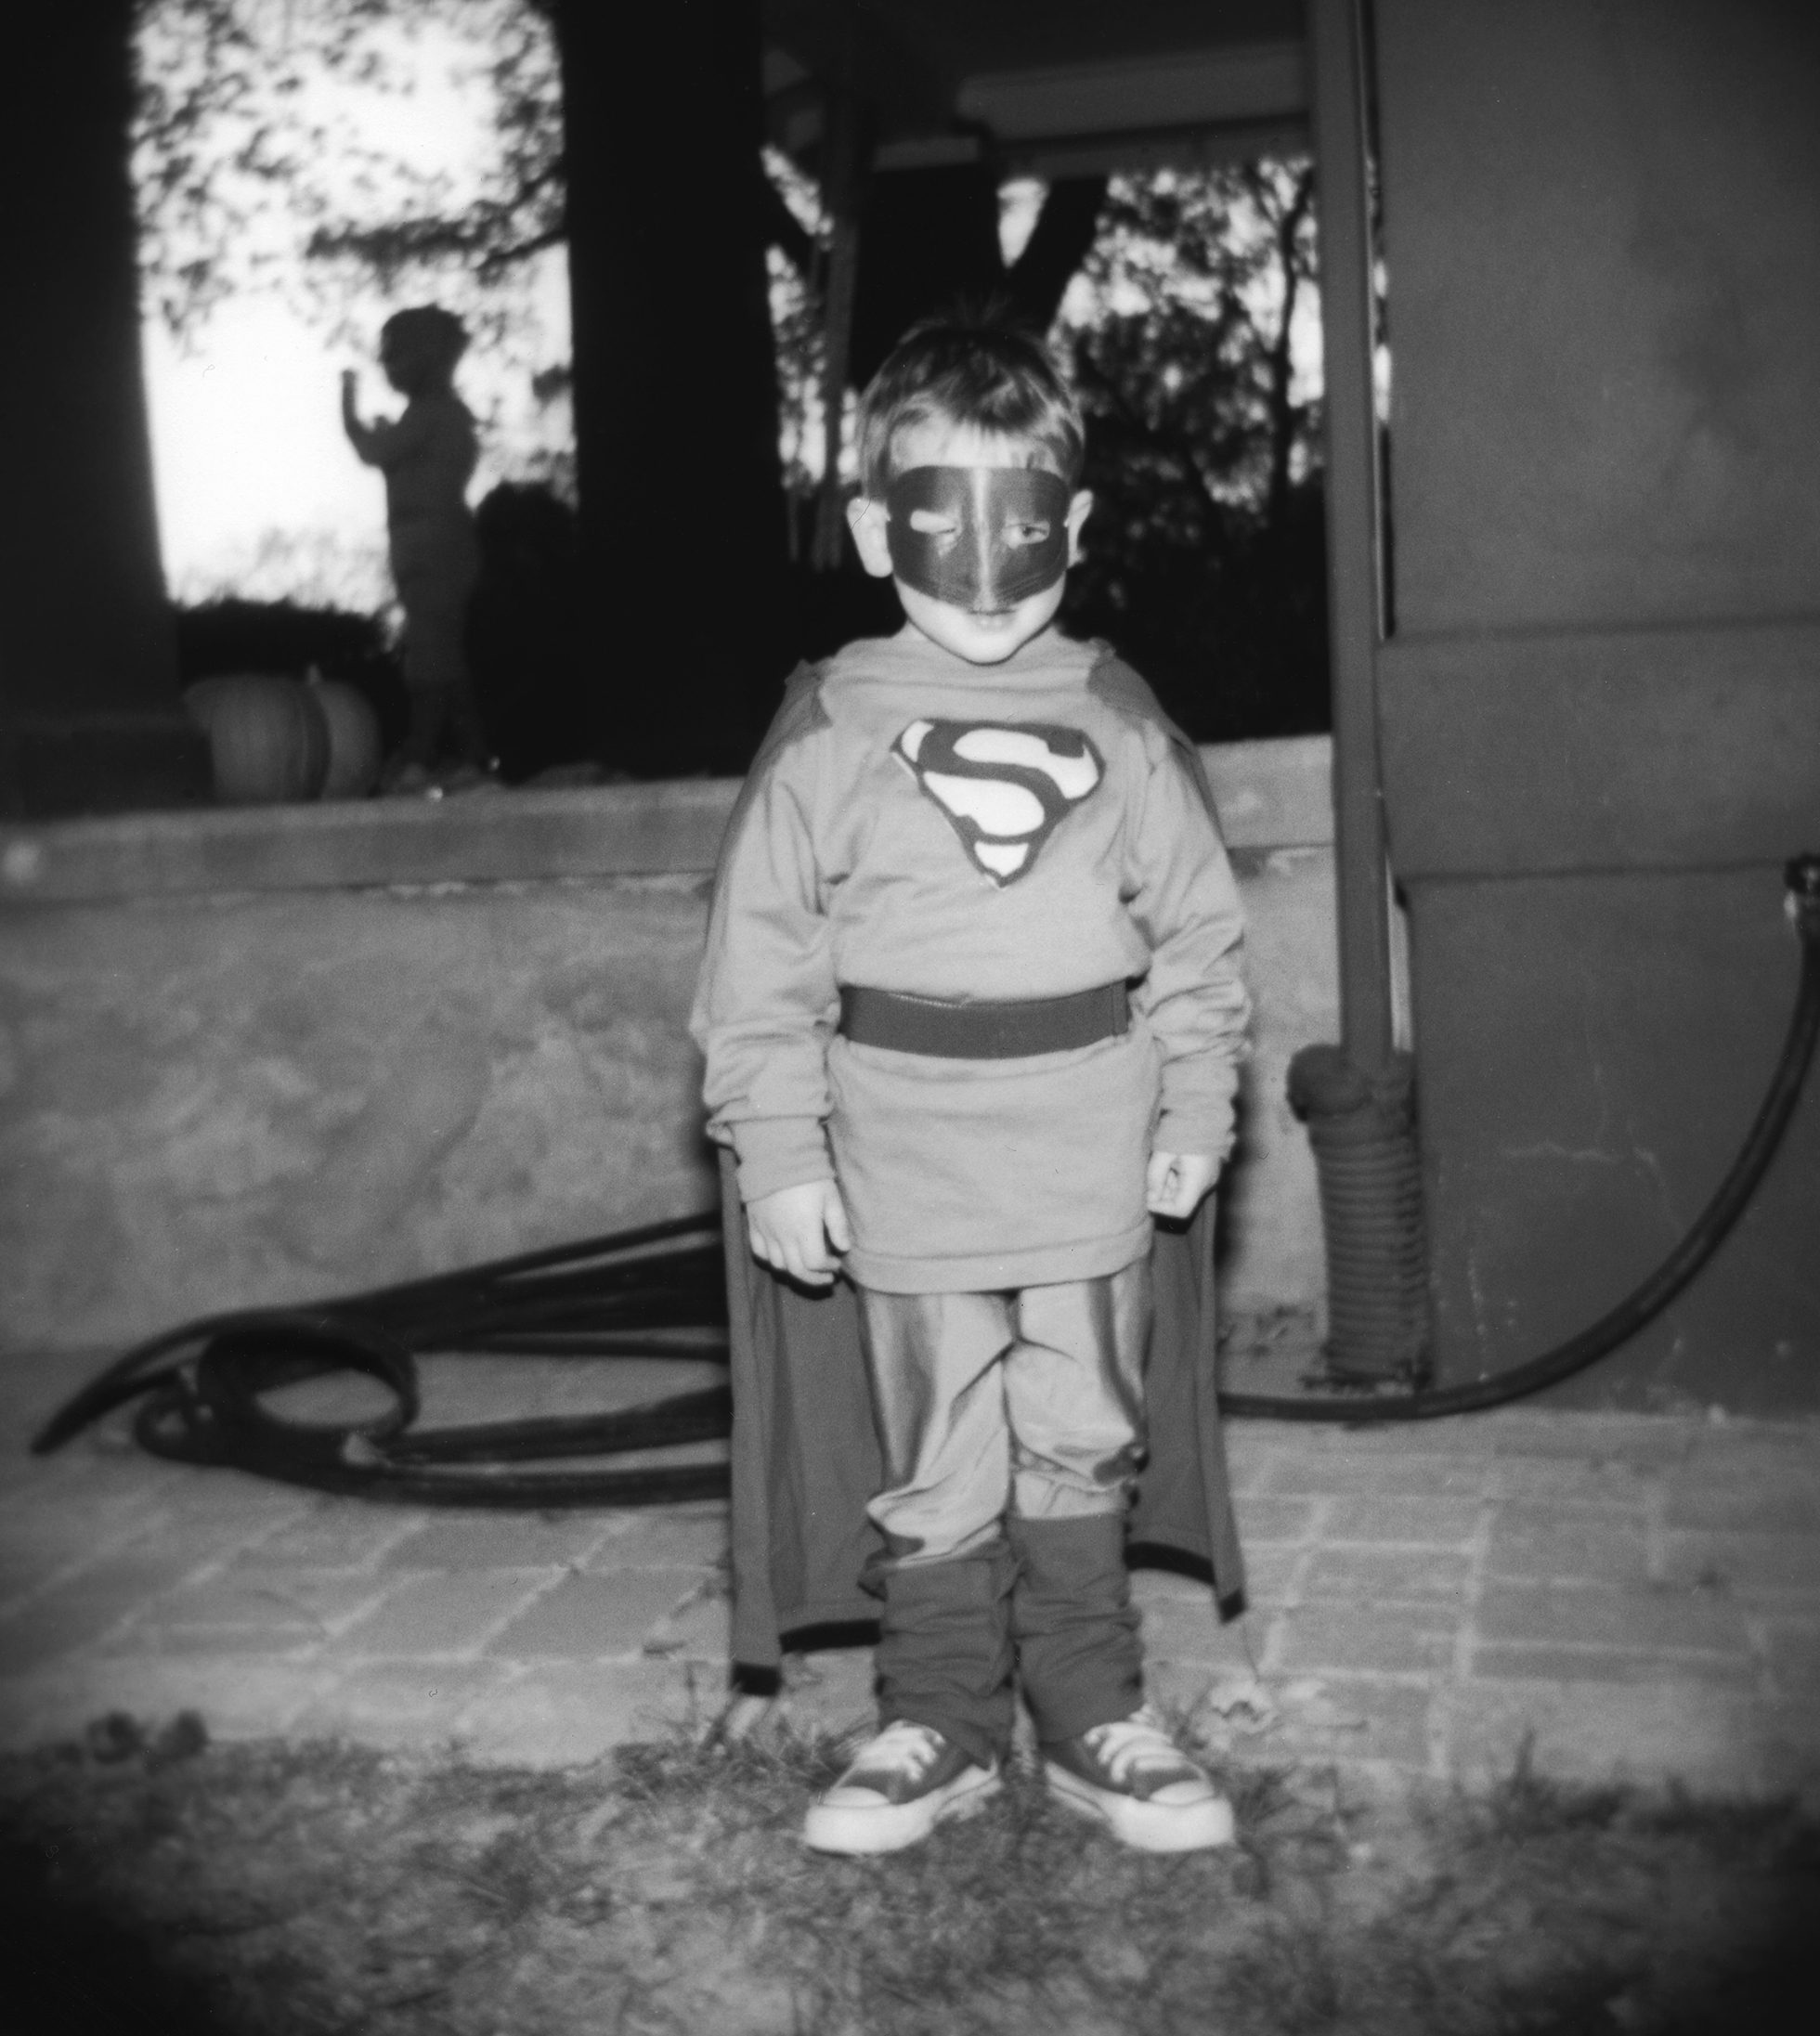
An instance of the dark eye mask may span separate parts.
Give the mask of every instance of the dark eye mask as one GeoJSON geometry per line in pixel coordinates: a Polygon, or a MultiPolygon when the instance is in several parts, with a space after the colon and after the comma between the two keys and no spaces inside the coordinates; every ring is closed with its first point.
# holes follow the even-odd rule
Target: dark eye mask
{"type": "Polygon", "coordinates": [[[885,490],[889,550],[895,577],[938,602],[974,611],[1006,610],[1054,585],[1067,572],[1069,488],[1057,475],[1038,469],[923,466],[898,475],[885,490]],[[952,531],[926,532],[912,527],[913,512],[930,512],[955,525],[952,531]],[[1043,537],[1026,541],[1020,526],[1047,526],[1043,537]]]}

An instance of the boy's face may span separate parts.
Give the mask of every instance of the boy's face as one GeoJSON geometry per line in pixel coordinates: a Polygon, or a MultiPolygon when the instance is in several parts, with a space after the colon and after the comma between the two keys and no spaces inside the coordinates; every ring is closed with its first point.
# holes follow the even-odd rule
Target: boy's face
{"type": "Polygon", "coordinates": [[[907,620],[921,635],[972,664],[1001,664],[1049,625],[1063,597],[1066,568],[1080,557],[1080,532],[1093,499],[1085,490],[1067,497],[1046,454],[1022,442],[931,418],[900,432],[892,447],[897,476],[886,500],[857,499],[847,512],[863,564],[876,577],[893,577],[907,620]],[[1053,563],[1053,578],[1026,592],[1030,574],[1018,567],[1020,550],[1053,563]],[[983,474],[1032,472],[1053,485],[993,486],[983,474]],[[994,561],[990,570],[956,555],[964,550],[994,561]],[[900,514],[908,528],[892,533],[892,513],[900,514]],[[956,598],[945,598],[934,589],[953,590],[956,598]]]}

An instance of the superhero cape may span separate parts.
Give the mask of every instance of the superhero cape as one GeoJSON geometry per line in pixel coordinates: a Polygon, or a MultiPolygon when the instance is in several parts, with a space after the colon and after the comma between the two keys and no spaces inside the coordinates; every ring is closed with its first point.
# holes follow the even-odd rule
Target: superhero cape
{"type": "MultiPolygon", "coordinates": [[[[878,1606],[858,1579],[878,1538],[864,1509],[882,1485],[882,1471],[861,1353],[855,1296],[842,1280],[824,1293],[803,1292],[756,1262],[749,1251],[729,1153],[721,1161],[734,1417],[732,1446],[733,1660],[761,1668],[780,1662],[782,1636],[819,1626],[876,1621],[878,1606]]],[[[1242,1563],[1231,1506],[1216,1381],[1216,1329],[1213,1258],[1214,1200],[1208,1198],[1187,1226],[1157,1229],[1153,1250],[1154,1326],[1145,1386],[1149,1458],[1138,1482],[1130,1525],[1131,1539],[1210,1563],[1221,1612],[1229,1617],[1243,1602],[1242,1563]]],[[[1090,676],[1088,688],[1114,706],[1154,720],[1176,743],[1210,812],[1214,807],[1199,754],[1164,715],[1144,681],[1108,652],[1090,676]]],[[[819,669],[800,666],[748,777],[748,793],[771,755],[820,723],[819,669]]],[[[730,836],[744,817],[744,793],[728,824],[730,836]]]]}

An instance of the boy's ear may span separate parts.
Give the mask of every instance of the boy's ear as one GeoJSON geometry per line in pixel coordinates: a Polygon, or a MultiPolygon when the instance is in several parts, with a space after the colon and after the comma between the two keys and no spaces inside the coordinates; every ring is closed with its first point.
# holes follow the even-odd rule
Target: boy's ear
{"type": "Polygon", "coordinates": [[[1075,492],[1072,499],[1066,519],[1069,537],[1068,563],[1071,567],[1079,563],[1083,556],[1082,529],[1093,507],[1094,499],[1090,491],[1083,489],[1075,492]]]}
{"type": "Polygon", "coordinates": [[[846,516],[863,565],[869,576],[880,577],[890,577],[893,571],[888,538],[888,512],[883,503],[862,495],[852,499],[846,506],[846,516]]]}

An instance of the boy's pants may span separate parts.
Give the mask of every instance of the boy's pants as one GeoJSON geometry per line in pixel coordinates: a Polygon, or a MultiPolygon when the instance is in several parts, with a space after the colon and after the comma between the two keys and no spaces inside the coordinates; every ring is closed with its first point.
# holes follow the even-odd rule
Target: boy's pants
{"type": "Polygon", "coordinates": [[[861,1328],[887,1485],[867,1509],[885,1540],[865,1581],[884,1601],[878,1660],[882,1718],[930,1724],[983,1763],[1008,1749],[1015,1713],[1014,1667],[1042,1741],[1061,1740],[1130,1713],[1141,1701],[1141,1658],[1124,1559],[1125,1514],[1142,1448],[1142,1373],[1151,1320],[1149,1257],[1108,1277],[1001,1292],[902,1294],[859,1290],[861,1328]]]}

